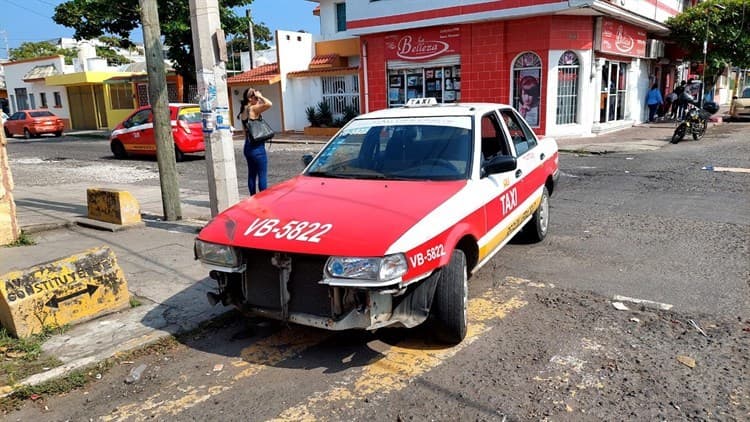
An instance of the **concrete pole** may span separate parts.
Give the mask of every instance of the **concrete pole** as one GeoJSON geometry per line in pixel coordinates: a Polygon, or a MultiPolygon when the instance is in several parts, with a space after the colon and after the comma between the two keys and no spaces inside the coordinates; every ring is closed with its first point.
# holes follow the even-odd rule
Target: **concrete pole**
{"type": "Polygon", "coordinates": [[[165,70],[162,48],[160,26],[156,0],[139,0],[143,30],[144,44],[147,68],[149,97],[152,108],[154,136],[157,147],[157,160],[159,169],[164,219],[168,221],[174,221],[182,218],[175,158],[174,141],[172,136],[165,70]]]}
{"type": "Polygon", "coordinates": [[[234,155],[234,148],[231,130],[231,116],[229,116],[229,101],[227,89],[226,62],[227,58],[224,34],[220,24],[218,0],[189,0],[191,23],[199,96],[204,119],[204,137],[206,144],[206,160],[211,212],[212,217],[239,201],[238,187],[234,155]]]}
{"type": "Polygon", "coordinates": [[[4,131],[0,127],[0,245],[7,245],[17,241],[20,233],[17,221],[16,210],[12,192],[14,186],[11,171],[9,166],[7,150],[6,146],[7,142],[4,131]]]}

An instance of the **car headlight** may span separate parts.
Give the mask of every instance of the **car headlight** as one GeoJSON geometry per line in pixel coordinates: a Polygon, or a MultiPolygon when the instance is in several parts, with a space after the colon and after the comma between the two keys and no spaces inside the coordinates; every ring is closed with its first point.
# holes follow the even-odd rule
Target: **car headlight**
{"type": "Polygon", "coordinates": [[[196,239],[194,248],[195,252],[195,257],[205,264],[210,267],[216,267],[221,270],[228,271],[240,271],[242,267],[239,254],[235,248],[231,246],[212,243],[196,239]]]}
{"type": "Polygon", "coordinates": [[[395,279],[405,274],[408,268],[406,259],[403,254],[395,254],[380,258],[354,257],[330,257],[326,264],[326,271],[329,276],[336,278],[342,278],[384,281],[395,279]]]}

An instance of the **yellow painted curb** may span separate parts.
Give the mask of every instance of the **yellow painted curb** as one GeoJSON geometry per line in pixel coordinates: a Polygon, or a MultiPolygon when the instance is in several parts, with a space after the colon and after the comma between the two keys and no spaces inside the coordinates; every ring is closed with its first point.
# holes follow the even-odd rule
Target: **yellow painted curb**
{"type": "Polygon", "coordinates": [[[109,247],[92,248],[82,253],[20,271],[11,272],[0,276],[0,321],[7,330],[18,337],[26,337],[40,332],[45,328],[51,328],[79,322],[122,309],[129,305],[129,293],[123,271],[118,265],[113,251],[109,247]]]}

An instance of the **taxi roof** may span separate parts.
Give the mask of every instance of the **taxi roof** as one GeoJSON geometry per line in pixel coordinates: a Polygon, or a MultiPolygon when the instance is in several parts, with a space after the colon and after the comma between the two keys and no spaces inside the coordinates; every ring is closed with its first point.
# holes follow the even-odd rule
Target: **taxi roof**
{"type": "Polygon", "coordinates": [[[492,110],[512,108],[509,105],[497,103],[455,103],[453,104],[438,104],[411,106],[404,106],[379,110],[358,116],[356,119],[390,118],[407,117],[424,117],[447,116],[469,116],[482,115],[492,110]]]}

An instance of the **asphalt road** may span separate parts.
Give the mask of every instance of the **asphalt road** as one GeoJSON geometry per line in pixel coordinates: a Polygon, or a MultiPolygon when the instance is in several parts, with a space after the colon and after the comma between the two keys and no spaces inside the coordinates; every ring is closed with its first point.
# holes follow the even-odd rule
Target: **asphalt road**
{"type": "MultiPolygon", "coordinates": [[[[178,344],[118,362],[101,379],[63,397],[44,397],[6,416],[8,420],[270,420],[603,420],[749,419],[750,415],[750,258],[750,173],[708,171],[703,166],[750,168],[750,145],[745,124],[729,124],[713,128],[701,142],[685,141],[656,151],[599,155],[561,154],[561,184],[551,197],[550,235],[540,244],[511,243],[473,278],[470,285],[470,333],[461,345],[449,349],[434,342],[430,330],[381,330],[375,333],[331,333],[304,327],[280,325],[233,315],[208,330],[180,340],[178,344]],[[658,311],[628,303],[629,311],[616,311],[610,302],[614,294],[672,305],[671,311],[658,311]],[[122,381],[140,364],[146,365],[141,381],[130,384],[122,381]],[[699,323],[706,336],[689,324],[691,320],[699,323]]],[[[158,183],[155,159],[112,160],[105,141],[63,139],[13,140],[8,148],[16,185],[107,178],[117,175],[137,183],[158,183]]],[[[301,153],[315,151],[319,145],[274,145],[270,152],[270,183],[275,183],[299,171],[301,153]]],[[[206,191],[205,161],[200,158],[178,164],[181,186],[206,191]]],[[[244,179],[244,162],[237,142],[238,178],[244,179]]]]}
{"type": "MultiPolygon", "coordinates": [[[[509,248],[492,261],[496,270],[523,277],[550,280],[563,287],[590,290],[607,296],[620,295],[667,303],[680,309],[731,316],[748,310],[747,282],[750,275],[748,252],[750,209],[750,175],[746,173],[712,172],[701,169],[706,166],[750,168],[750,145],[747,138],[748,123],[731,123],[712,128],[701,142],[687,141],[650,152],[586,155],[563,153],[560,160],[562,175],[561,183],[551,202],[551,238],[541,246],[509,248]]],[[[64,138],[13,139],[8,147],[15,184],[49,186],[71,182],[159,184],[156,158],[133,158],[122,161],[113,159],[107,140],[64,138]]],[[[317,152],[322,145],[281,144],[273,143],[269,152],[269,184],[279,183],[302,170],[302,154],[317,152]]],[[[206,162],[200,153],[177,165],[180,187],[207,193],[206,162]]],[[[235,158],[239,189],[244,189],[247,172],[241,142],[235,142],[235,158]]]]}

